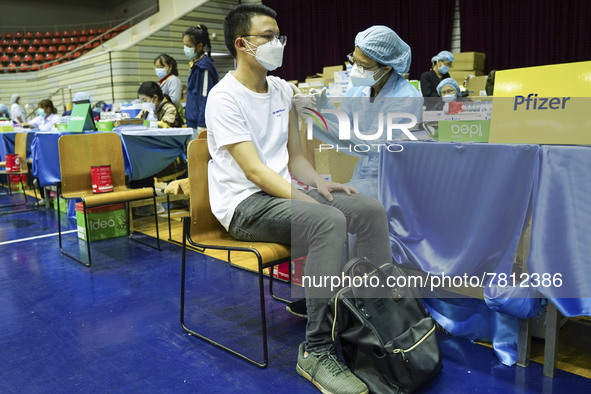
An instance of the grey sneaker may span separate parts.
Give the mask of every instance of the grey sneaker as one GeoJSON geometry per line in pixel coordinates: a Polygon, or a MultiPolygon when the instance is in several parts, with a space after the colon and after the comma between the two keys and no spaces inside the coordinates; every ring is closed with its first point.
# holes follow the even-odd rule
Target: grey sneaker
{"type": "Polygon", "coordinates": [[[297,373],[311,382],[325,394],[366,394],[369,392],[367,386],[358,378],[339,360],[333,347],[325,351],[316,353],[311,353],[305,358],[304,343],[300,344],[296,369],[297,373]]]}

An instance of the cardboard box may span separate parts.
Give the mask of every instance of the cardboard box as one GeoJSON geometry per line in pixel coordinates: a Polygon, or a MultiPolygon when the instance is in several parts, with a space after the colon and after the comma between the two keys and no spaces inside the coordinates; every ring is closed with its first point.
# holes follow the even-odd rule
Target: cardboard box
{"type": "Polygon", "coordinates": [[[463,120],[459,121],[439,121],[436,139],[440,141],[469,142],[488,142],[490,127],[490,120],[463,120]]]}
{"type": "Polygon", "coordinates": [[[4,120],[6,121],[0,121],[0,132],[12,132],[14,131],[14,127],[13,122],[9,120],[4,120]]]}
{"type": "MultiPolygon", "coordinates": [[[[284,262],[286,263],[282,263],[277,266],[273,267],[273,277],[284,281],[289,282],[289,277],[290,263],[288,262],[284,262]]],[[[265,268],[263,271],[265,275],[269,275],[270,268],[265,268]]]]}
{"type": "Polygon", "coordinates": [[[474,70],[455,70],[455,66],[454,69],[450,70],[449,73],[450,77],[456,80],[460,86],[461,87],[463,86],[465,79],[468,75],[478,76],[482,76],[483,72],[482,71],[474,70]]]}
{"type": "Polygon", "coordinates": [[[321,75],[325,78],[334,79],[334,73],[337,72],[343,71],[343,66],[339,65],[334,66],[324,67],[321,75]]]}
{"type": "Polygon", "coordinates": [[[452,70],[476,70],[483,71],[485,67],[485,63],[486,57],[485,53],[473,52],[464,52],[460,53],[453,53],[454,57],[453,66],[452,70]]]}
{"type": "Polygon", "coordinates": [[[292,283],[301,286],[303,285],[302,281],[302,277],[305,275],[304,270],[305,272],[305,267],[307,256],[292,260],[291,265],[292,283]]]}
{"type": "Polygon", "coordinates": [[[350,79],[350,71],[338,71],[334,73],[334,83],[344,83],[348,84],[350,79]]]}
{"type": "MultiPolygon", "coordinates": [[[[118,237],[127,235],[127,230],[128,226],[126,212],[124,203],[119,204],[115,204],[94,208],[88,208],[86,211],[89,228],[89,237],[90,242],[118,237]]],[[[83,209],[83,203],[76,203],[76,214],[78,233],[78,239],[86,240],[83,209]]]]}
{"type": "Polygon", "coordinates": [[[105,132],[112,131],[114,128],[114,122],[112,121],[103,121],[96,122],[97,130],[101,132],[105,132]]]}
{"type": "Polygon", "coordinates": [[[470,96],[487,96],[486,91],[486,83],[488,79],[488,76],[476,76],[468,79],[466,85],[466,89],[470,96]]]}
{"type": "Polygon", "coordinates": [[[354,169],[359,160],[359,158],[334,149],[315,149],[314,154],[315,168],[318,173],[329,174],[332,176],[332,181],[344,184],[350,181],[353,175],[354,169]]]}

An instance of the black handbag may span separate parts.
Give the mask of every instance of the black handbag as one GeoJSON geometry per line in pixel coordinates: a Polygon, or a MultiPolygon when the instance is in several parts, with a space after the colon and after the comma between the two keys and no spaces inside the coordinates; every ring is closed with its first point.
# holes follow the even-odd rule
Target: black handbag
{"type": "Polygon", "coordinates": [[[334,341],[338,334],[342,346],[344,359],[352,372],[368,386],[370,393],[412,393],[431,379],[442,369],[442,360],[440,347],[435,332],[435,324],[425,309],[415,287],[409,285],[407,276],[394,264],[385,264],[378,267],[368,260],[361,258],[354,258],[345,265],[344,272],[351,280],[346,287],[342,288],[329,302],[328,315],[333,323],[332,335],[334,341]]]}

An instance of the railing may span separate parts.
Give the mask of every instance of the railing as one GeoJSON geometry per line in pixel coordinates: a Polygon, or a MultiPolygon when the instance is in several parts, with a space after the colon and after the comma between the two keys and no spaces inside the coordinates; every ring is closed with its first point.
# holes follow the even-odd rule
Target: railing
{"type": "MultiPolygon", "coordinates": [[[[54,92],[48,96],[48,99],[52,100],[52,97],[61,92],[62,100],[62,104],[64,107],[64,113],[67,109],[67,102],[65,98],[65,94],[64,91],[67,90],[69,91],[70,102],[72,102],[72,96],[71,87],[69,86],[65,86],[59,88],[54,92]]],[[[37,107],[33,108],[33,110],[28,114],[26,114],[26,110],[29,109],[29,104],[27,104],[24,109],[25,109],[25,115],[30,119],[31,117],[35,117],[35,112],[37,109],[37,107]]]]}

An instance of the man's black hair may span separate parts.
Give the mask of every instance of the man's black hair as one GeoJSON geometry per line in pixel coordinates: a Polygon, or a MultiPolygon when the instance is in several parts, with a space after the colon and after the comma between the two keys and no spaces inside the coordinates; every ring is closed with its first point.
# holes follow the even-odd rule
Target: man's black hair
{"type": "Polygon", "coordinates": [[[261,4],[240,4],[230,11],[227,15],[224,21],[224,34],[226,46],[235,59],[237,54],[234,44],[236,38],[248,34],[252,24],[252,17],[259,15],[264,15],[275,19],[276,15],[276,12],[270,8],[261,4]]]}

